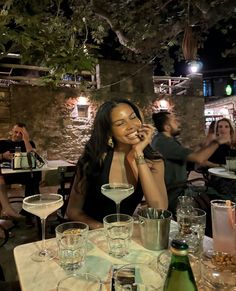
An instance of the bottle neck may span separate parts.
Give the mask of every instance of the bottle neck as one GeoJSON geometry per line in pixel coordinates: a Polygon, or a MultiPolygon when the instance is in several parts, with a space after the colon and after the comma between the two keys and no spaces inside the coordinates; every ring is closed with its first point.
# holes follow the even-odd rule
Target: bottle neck
{"type": "Polygon", "coordinates": [[[173,247],[170,248],[170,249],[173,255],[180,256],[180,257],[183,256],[187,256],[188,254],[188,249],[177,249],[173,247]]]}
{"type": "Polygon", "coordinates": [[[172,253],[171,262],[171,263],[174,262],[179,262],[187,264],[189,264],[189,259],[187,254],[185,255],[180,255],[172,253]]]}

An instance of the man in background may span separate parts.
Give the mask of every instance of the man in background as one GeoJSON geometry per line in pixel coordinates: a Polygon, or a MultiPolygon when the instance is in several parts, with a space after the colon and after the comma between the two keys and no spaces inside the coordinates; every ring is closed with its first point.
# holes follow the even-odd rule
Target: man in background
{"type": "MultiPolygon", "coordinates": [[[[41,179],[41,172],[34,172],[32,176],[31,173],[27,172],[25,173],[8,174],[4,175],[0,174],[0,201],[2,210],[1,212],[1,216],[7,218],[19,218],[22,216],[15,211],[9,202],[7,194],[7,185],[15,184],[16,183],[25,185],[25,196],[32,195],[39,192],[39,183],[41,179]]],[[[0,162],[11,162],[14,153],[16,148],[22,152],[30,152],[35,150],[35,143],[30,140],[29,134],[24,123],[19,122],[14,125],[11,132],[11,138],[7,140],[0,140],[0,162]]]]}
{"type": "Polygon", "coordinates": [[[192,151],[192,150],[183,146],[176,138],[180,134],[181,130],[181,126],[179,121],[177,117],[173,113],[162,111],[151,115],[158,132],[154,137],[151,144],[154,150],[158,150],[162,155],[164,159],[165,165],[165,181],[167,189],[169,205],[169,209],[174,215],[175,213],[178,200],[178,196],[183,195],[183,187],[177,185],[184,185],[187,180],[187,162],[192,162],[200,164],[208,160],[209,157],[215,152],[219,145],[229,142],[228,138],[222,137],[218,137],[213,140],[206,146],[196,151],[192,151]]]}

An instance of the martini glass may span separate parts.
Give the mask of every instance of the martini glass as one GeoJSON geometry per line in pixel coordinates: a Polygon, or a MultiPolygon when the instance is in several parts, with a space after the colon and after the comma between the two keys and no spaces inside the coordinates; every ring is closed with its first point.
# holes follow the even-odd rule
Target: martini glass
{"type": "Polygon", "coordinates": [[[102,194],[114,201],[116,204],[116,211],[118,215],[120,212],[120,202],[129,196],[134,192],[134,186],[130,184],[124,183],[108,183],[110,184],[106,184],[102,185],[101,190],[102,194]]]}
{"type": "Polygon", "coordinates": [[[52,250],[46,248],[45,241],[45,225],[46,219],[50,214],[54,212],[58,209],[63,205],[63,199],[62,195],[56,194],[39,194],[35,195],[29,196],[23,199],[23,208],[24,210],[33,214],[39,217],[40,217],[41,221],[42,229],[42,246],[41,250],[36,252],[31,255],[32,260],[40,262],[49,260],[55,257],[55,252],[52,250]]]}

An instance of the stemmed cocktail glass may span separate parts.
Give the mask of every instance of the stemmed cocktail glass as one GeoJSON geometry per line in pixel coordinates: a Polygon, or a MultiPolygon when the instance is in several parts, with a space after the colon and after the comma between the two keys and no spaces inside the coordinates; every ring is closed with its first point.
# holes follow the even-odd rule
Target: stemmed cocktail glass
{"type": "Polygon", "coordinates": [[[116,204],[116,212],[119,213],[120,213],[120,202],[129,196],[134,192],[134,186],[130,184],[124,183],[108,183],[110,184],[106,184],[102,185],[101,190],[102,194],[114,201],[116,204]]]}
{"type": "Polygon", "coordinates": [[[41,262],[44,261],[51,259],[55,257],[55,253],[51,250],[47,249],[45,245],[45,223],[47,216],[59,209],[63,204],[63,199],[62,195],[56,194],[36,194],[38,195],[34,195],[24,198],[23,201],[23,209],[28,212],[29,212],[39,217],[40,217],[41,221],[42,229],[42,249],[39,251],[31,255],[32,260],[41,262]]]}

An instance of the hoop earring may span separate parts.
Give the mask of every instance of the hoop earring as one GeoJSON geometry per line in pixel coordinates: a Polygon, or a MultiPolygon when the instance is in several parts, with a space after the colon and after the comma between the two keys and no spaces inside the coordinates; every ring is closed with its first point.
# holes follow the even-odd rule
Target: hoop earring
{"type": "Polygon", "coordinates": [[[110,138],[109,136],[108,142],[107,143],[109,147],[114,148],[114,143],[111,136],[110,138]]]}

